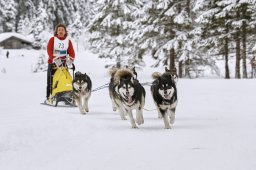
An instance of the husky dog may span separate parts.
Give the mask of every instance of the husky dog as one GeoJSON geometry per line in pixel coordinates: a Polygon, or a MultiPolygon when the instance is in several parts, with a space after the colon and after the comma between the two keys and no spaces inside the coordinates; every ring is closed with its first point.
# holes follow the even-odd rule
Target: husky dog
{"type": "Polygon", "coordinates": [[[78,106],[81,114],[86,114],[86,112],[89,112],[88,103],[89,97],[90,99],[91,93],[92,83],[90,77],[86,74],[87,73],[83,74],[80,72],[76,72],[74,78],[73,83],[73,87],[74,97],[75,105],[78,106]]]}
{"type": "Polygon", "coordinates": [[[151,91],[153,98],[155,104],[157,108],[159,118],[163,118],[165,127],[166,129],[170,129],[175,120],[175,112],[177,104],[177,92],[176,83],[175,81],[177,77],[172,75],[168,70],[165,73],[161,74],[157,72],[153,73],[152,76],[154,80],[151,87],[151,91]]]}
{"type": "Polygon", "coordinates": [[[119,112],[122,120],[126,120],[125,114],[129,116],[132,127],[133,128],[137,128],[136,124],[140,125],[144,123],[143,113],[143,109],[145,104],[145,90],[138,80],[134,79],[134,75],[130,69],[119,69],[113,68],[115,69],[110,70],[111,78],[109,86],[109,94],[112,101],[113,110],[115,111],[117,109],[119,112]],[[133,117],[132,110],[136,108],[136,123],[133,117]]]}
{"type": "MultiPolygon", "coordinates": [[[[114,87],[114,76],[117,71],[118,70],[120,70],[116,67],[112,67],[109,72],[111,77],[109,85],[109,93],[110,99],[111,97],[113,111],[116,111],[117,109],[117,107],[115,103],[116,103],[113,98],[113,90],[112,90],[114,87]]],[[[126,66],[125,69],[131,72],[132,72],[134,80],[138,82],[137,77],[137,73],[135,69],[135,67],[134,67],[131,69],[130,70],[128,66],[126,66]]],[[[122,120],[126,120],[125,118],[123,119],[122,117],[122,120]]]]}

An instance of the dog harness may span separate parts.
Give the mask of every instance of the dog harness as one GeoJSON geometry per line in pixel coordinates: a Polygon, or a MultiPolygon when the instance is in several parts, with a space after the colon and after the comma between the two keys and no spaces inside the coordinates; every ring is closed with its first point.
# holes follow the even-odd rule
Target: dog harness
{"type": "Polygon", "coordinates": [[[53,55],[57,57],[66,56],[67,54],[67,52],[69,44],[69,40],[70,39],[66,38],[63,40],[61,40],[56,37],[54,37],[54,46],[53,55]]]}

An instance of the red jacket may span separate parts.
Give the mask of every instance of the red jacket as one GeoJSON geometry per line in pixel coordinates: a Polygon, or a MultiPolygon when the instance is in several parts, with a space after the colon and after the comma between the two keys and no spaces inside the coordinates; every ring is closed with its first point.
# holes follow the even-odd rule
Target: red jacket
{"type": "MultiPolygon", "coordinates": [[[[48,64],[51,64],[53,61],[54,57],[53,53],[54,47],[54,37],[51,37],[48,43],[47,48],[48,56],[49,56],[48,60],[48,64]]],[[[69,44],[67,52],[71,58],[73,61],[75,57],[75,54],[71,40],[69,40],[69,44]]],[[[56,36],[58,39],[63,40],[67,37],[60,38],[57,36],[56,36]]]]}

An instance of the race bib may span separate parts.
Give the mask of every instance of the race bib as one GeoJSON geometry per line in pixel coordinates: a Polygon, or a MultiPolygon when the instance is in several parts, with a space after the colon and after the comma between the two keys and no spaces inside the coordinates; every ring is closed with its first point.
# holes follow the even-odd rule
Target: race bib
{"type": "Polygon", "coordinates": [[[61,40],[56,37],[54,37],[54,51],[53,49],[54,56],[58,57],[62,56],[66,56],[67,55],[67,51],[69,42],[69,40],[67,37],[65,40],[61,40]]]}

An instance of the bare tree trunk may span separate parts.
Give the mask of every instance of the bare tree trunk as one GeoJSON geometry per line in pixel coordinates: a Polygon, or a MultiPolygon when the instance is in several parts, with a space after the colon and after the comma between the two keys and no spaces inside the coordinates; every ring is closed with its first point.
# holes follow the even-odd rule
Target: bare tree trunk
{"type": "Polygon", "coordinates": [[[246,58],[246,38],[247,34],[246,25],[245,21],[243,21],[242,30],[242,48],[243,46],[242,51],[242,55],[243,71],[243,78],[248,78],[247,73],[246,58]]]}
{"type": "Polygon", "coordinates": [[[169,69],[172,70],[175,68],[175,51],[173,47],[170,51],[170,62],[169,69]]]}
{"type": "Polygon", "coordinates": [[[178,70],[178,74],[179,78],[182,78],[183,74],[182,76],[182,71],[183,61],[179,61],[178,65],[179,64],[178,70]]]}
{"type": "Polygon", "coordinates": [[[116,66],[117,68],[121,68],[121,59],[120,55],[117,55],[116,66]]]}
{"type": "Polygon", "coordinates": [[[228,58],[229,53],[228,48],[228,38],[226,37],[224,41],[224,49],[225,63],[225,77],[226,79],[230,79],[229,69],[228,62],[229,59],[228,58]]]}
{"type": "Polygon", "coordinates": [[[240,54],[241,56],[240,51],[241,51],[240,44],[240,32],[238,31],[236,35],[236,66],[235,71],[236,69],[235,74],[235,78],[239,79],[241,78],[240,71],[240,61],[241,57],[240,54]]]}
{"type": "Polygon", "coordinates": [[[191,16],[190,13],[191,9],[190,11],[190,1],[192,0],[187,0],[186,9],[187,12],[189,17],[191,16]]]}

